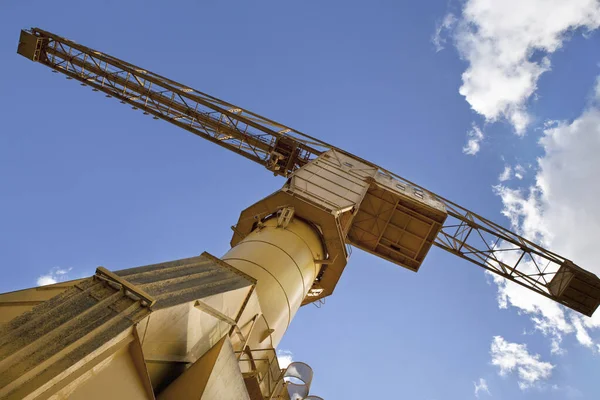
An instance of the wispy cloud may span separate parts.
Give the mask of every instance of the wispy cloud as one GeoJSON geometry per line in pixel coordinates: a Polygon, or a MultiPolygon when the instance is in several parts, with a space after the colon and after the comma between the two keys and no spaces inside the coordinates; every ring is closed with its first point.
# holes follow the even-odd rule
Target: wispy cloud
{"type": "Polygon", "coordinates": [[[515,174],[514,172],[514,175],[517,179],[522,180],[524,177],[526,170],[522,165],[518,164],[514,167],[515,174]]]}
{"type": "Polygon", "coordinates": [[[431,39],[432,42],[437,52],[438,52],[444,49],[446,44],[446,37],[445,32],[453,28],[457,21],[456,17],[453,14],[449,13],[436,25],[436,29],[434,34],[431,39]]]}
{"type": "Polygon", "coordinates": [[[467,141],[466,145],[462,149],[463,153],[470,155],[474,155],[478,153],[480,149],[480,142],[484,139],[484,135],[481,129],[475,124],[473,124],[471,130],[467,134],[467,141]]]}
{"type": "Polygon", "coordinates": [[[49,285],[68,280],[68,274],[71,270],[71,268],[66,269],[64,268],[54,267],[46,274],[42,275],[38,277],[36,282],[38,286],[42,286],[49,285]]]}
{"type": "Polygon", "coordinates": [[[584,397],[583,393],[578,389],[569,385],[561,386],[555,384],[551,386],[551,390],[555,392],[558,392],[562,394],[565,400],[580,399],[584,397]]]}
{"type": "Polygon", "coordinates": [[[510,179],[512,174],[512,169],[510,166],[506,165],[504,168],[503,172],[499,175],[498,179],[500,182],[504,182],[510,179]]]}
{"type": "Polygon", "coordinates": [[[554,366],[547,362],[541,361],[538,354],[533,355],[529,353],[525,344],[512,343],[508,342],[501,336],[495,336],[492,341],[490,353],[492,358],[492,365],[497,366],[502,377],[515,372],[517,373],[519,387],[523,390],[535,386],[538,382],[546,380],[550,377],[554,366]]]}
{"type": "Polygon", "coordinates": [[[483,378],[479,378],[479,382],[473,382],[474,386],[474,391],[475,397],[479,398],[480,393],[489,395],[491,396],[486,380],[483,378]]]}

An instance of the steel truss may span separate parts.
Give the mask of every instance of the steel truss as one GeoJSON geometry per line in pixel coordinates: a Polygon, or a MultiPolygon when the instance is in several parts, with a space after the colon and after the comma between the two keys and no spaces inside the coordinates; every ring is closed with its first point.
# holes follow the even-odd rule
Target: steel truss
{"type": "Polygon", "coordinates": [[[113,97],[157,119],[162,119],[263,165],[279,175],[286,176],[329,148],[325,143],[246,110],[134,65],[37,28],[32,28],[31,32],[37,37],[43,39],[37,61],[80,82],[106,94],[107,97],[113,97]]]}
{"type": "Polygon", "coordinates": [[[446,206],[449,217],[434,243],[438,247],[467,260],[507,279],[567,306],[573,307],[551,293],[548,284],[566,259],[458,205],[374,164],[301,132],[141,68],[38,28],[32,28],[29,32],[41,40],[36,53],[37,61],[90,87],[95,91],[100,91],[152,116],[169,122],[267,167],[277,175],[287,176],[325,151],[333,149],[374,167],[384,174],[428,193],[446,206]]]}

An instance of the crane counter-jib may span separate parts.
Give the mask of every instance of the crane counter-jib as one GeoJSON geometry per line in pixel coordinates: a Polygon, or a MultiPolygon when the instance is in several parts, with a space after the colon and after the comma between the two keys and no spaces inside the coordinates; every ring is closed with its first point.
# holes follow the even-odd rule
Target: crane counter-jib
{"type": "MultiPolygon", "coordinates": [[[[338,217],[337,228],[343,236],[342,241],[417,272],[430,247],[434,245],[586,315],[591,315],[600,302],[600,280],[594,275],[578,267],[570,261],[475,213],[425,189],[418,185],[357,156],[279,123],[124,61],[37,28],[21,32],[18,53],[31,60],[39,62],[98,91],[191,132],[265,166],[275,174],[290,178],[284,189],[287,194],[323,208],[338,217]],[[339,193],[352,193],[354,189],[358,195],[351,201],[339,193]]],[[[324,286],[324,290],[306,302],[314,301],[331,293],[344,267],[331,261],[319,276],[313,289],[324,286]]],[[[246,218],[273,213],[274,200],[264,199],[270,206],[251,210],[246,218]]],[[[240,238],[257,226],[240,222],[237,227],[240,238]]],[[[318,218],[307,211],[307,218],[318,218]]],[[[329,248],[337,248],[331,241],[329,248]]],[[[340,250],[340,258],[346,253],[340,250]]]]}

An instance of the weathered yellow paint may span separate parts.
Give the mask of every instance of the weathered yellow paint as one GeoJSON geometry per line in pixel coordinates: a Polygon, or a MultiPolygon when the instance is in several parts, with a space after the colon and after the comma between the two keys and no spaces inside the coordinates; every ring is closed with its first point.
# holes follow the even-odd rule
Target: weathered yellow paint
{"type": "Polygon", "coordinates": [[[319,228],[293,216],[291,208],[287,219],[267,218],[220,260],[206,253],[198,257],[113,272],[99,268],[94,277],[62,284],[10,293],[2,296],[3,301],[12,305],[17,301],[30,301],[27,312],[0,326],[0,399],[103,399],[107,398],[154,399],[155,393],[165,398],[250,399],[246,384],[256,383],[253,388],[268,397],[284,390],[282,375],[274,350],[317,277],[326,254],[319,228]]]}
{"type": "Polygon", "coordinates": [[[152,399],[145,390],[142,378],[134,363],[130,344],[129,346],[121,349],[113,355],[104,363],[98,368],[92,369],[90,375],[83,385],[78,386],[74,392],[64,397],[54,397],[55,399],[84,400],[129,399],[133,400],[138,399],[152,399]]]}
{"type": "MultiPolygon", "coordinates": [[[[201,298],[195,301],[155,311],[150,316],[139,323],[137,327],[138,334],[142,341],[142,348],[147,367],[154,389],[159,392],[167,386],[189,366],[193,363],[227,334],[231,328],[230,324],[202,311],[195,306],[196,302],[200,301],[217,310],[230,320],[236,319],[244,310],[242,306],[253,290],[252,285],[201,298]]],[[[256,301],[245,306],[249,314],[255,315],[261,311],[256,301]]],[[[242,326],[249,318],[240,318],[239,322],[242,326]]]]}
{"type": "Polygon", "coordinates": [[[67,289],[82,281],[82,279],[78,279],[54,284],[10,292],[0,294],[0,326],[8,322],[17,316],[29,311],[35,306],[42,303],[55,296],[63,292],[67,289]]]}
{"type": "MultiPolygon", "coordinates": [[[[101,271],[91,278],[84,279],[70,288],[61,288],[58,294],[0,327],[0,399],[73,398],[103,398],[154,399],[153,391],[160,392],[165,388],[216,343],[230,333],[232,325],[243,324],[261,313],[254,289],[255,280],[208,254],[204,254],[198,257],[108,273],[101,271]],[[151,379],[153,362],[162,366],[163,371],[151,379]],[[204,311],[195,306],[200,300],[204,303],[204,311]],[[211,314],[205,311],[215,309],[211,314]]],[[[36,288],[20,292],[20,298],[30,298],[40,291],[36,288]]],[[[236,372],[241,376],[236,358],[232,356],[236,372]]],[[[235,337],[240,347],[247,339],[235,337]]]]}
{"type": "Polygon", "coordinates": [[[158,400],[211,400],[215,399],[224,400],[250,400],[230,341],[228,337],[224,337],[216,344],[164,391],[158,396],[158,400]]]}

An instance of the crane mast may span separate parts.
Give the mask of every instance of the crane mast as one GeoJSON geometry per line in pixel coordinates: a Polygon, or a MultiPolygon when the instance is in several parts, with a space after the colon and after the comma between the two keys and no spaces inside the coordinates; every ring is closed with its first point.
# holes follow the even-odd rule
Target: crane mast
{"type": "MultiPolygon", "coordinates": [[[[276,175],[287,178],[283,188],[242,211],[231,241],[232,249],[221,260],[258,281],[257,292],[263,309],[255,315],[264,317],[266,326],[260,340],[255,340],[254,348],[263,348],[265,338],[270,336],[273,347],[278,343],[299,306],[318,301],[332,294],[349,257],[349,246],[356,247],[411,270],[418,271],[431,246],[435,246],[590,317],[600,303],[600,279],[567,259],[461,206],[369,161],[294,129],[114,57],[37,28],[21,31],[18,53],[90,88],[157,119],[161,119],[262,165],[276,175]],[[259,233],[273,247],[282,248],[293,238],[281,239],[286,231],[292,231],[310,245],[311,253],[291,255],[302,278],[292,285],[289,276],[275,277],[283,293],[281,299],[270,298],[273,286],[266,287],[269,278],[252,265],[267,265],[270,261],[259,255],[266,251],[255,248],[259,233]]],[[[118,283],[127,275],[118,273],[110,279],[118,283]]],[[[272,275],[281,272],[274,266],[269,266],[272,275]]],[[[253,340],[245,339],[241,353],[253,340]]],[[[220,311],[211,311],[211,315],[219,315],[220,311]]]]}

